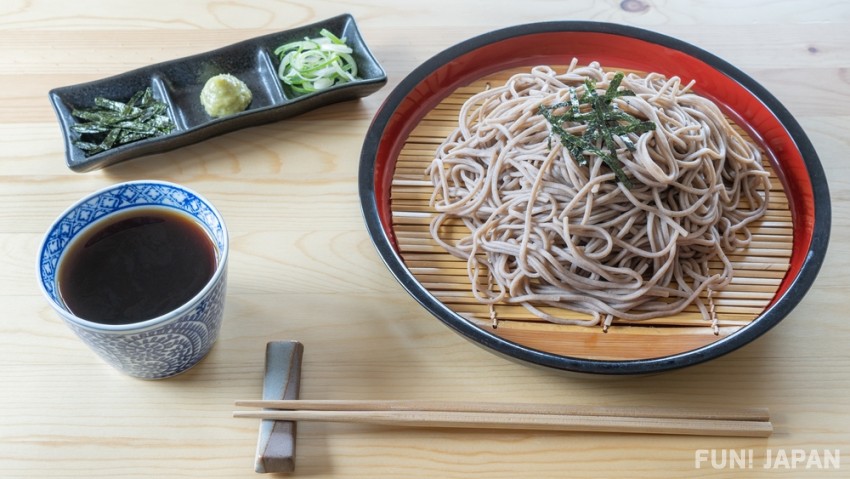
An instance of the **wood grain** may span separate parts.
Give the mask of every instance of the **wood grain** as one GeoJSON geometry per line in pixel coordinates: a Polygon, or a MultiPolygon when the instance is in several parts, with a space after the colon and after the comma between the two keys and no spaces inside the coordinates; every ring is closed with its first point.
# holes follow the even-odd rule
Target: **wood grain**
{"type": "Polygon", "coordinates": [[[850,457],[850,328],[846,317],[850,306],[850,170],[850,113],[850,4],[840,0],[723,2],[584,1],[466,2],[439,0],[428,2],[226,1],[167,2],[163,0],[57,2],[12,0],[0,2],[0,204],[0,478],[252,478],[257,423],[231,418],[233,400],[261,396],[266,342],[296,339],[305,345],[301,393],[302,398],[544,402],[628,406],[769,408],[776,430],[770,438],[697,438],[579,433],[415,430],[354,425],[306,423],[298,425],[296,477],[497,479],[534,478],[833,478],[847,476],[845,460],[840,470],[761,468],[768,451],[840,449],[843,458],[850,457]],[[765,86],[792,112],[809,136],[825,168],[833,204],[832,240],[823,269],[805,299],[782,323],[755,342],[724,357],[690,369],[643,377],[601,377],[558,373],[505,360],[469,343],[424,311],[390,275],[374,250],[362,221],[357,188],[359,154],[369,122],[393,87],[420,63],[461,40],[509,25],[557,19],[610,21],[646,28],[700,46],[737,66],[765,86]],[[224,327],[211,355],[187,374],[162,382],[139,381],[119,375],[94,356],[48,308],[35,282],[35,257],[43,233],[60,212],[85,193],[119,181],[147,178],[181,182],[211,198],[227,220],[233,245],[224,327]],[[108,170],[77,175],[64,167],[62,137],[46,94],[51,88],[95,79],[344,13],[352,13],[376,56],[388,72],[389,85],[369,98],[332,106],[292,119],[235,132],[181,149],[128,162],[108,170]],[[702,449],[754,450],[753,469],[695,467],[695,451],[702,449]]]}

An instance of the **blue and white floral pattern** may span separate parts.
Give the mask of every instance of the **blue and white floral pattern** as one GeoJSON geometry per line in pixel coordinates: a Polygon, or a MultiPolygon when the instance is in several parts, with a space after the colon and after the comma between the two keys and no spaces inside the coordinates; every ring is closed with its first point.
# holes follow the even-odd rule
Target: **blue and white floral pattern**
{"type": "Polygon", "coordinates": [[[137,181],[116,185],[93,194],[80,201],[57,220],[46,235],[39,255],[40,279],[42,288],[54,308],[77,335],[107,362],[126,374],[142,378],[157,379],[179,374],[203,359],[216,341],[223,317],[226,277],[228,238],[222,218],[203,198],[188,189],[171,183],[154,181],[137,181]],[[56,287],[56,271],[62,253],[75,236],[95,221],[118,211],[139,206],[173,207],[191,215],[208,228],[219,252],[219,267],[214,279],[215,283],[192,305],[176,314],[137,324],[112,327],[89,322],[73,316],[64,306],[56,287]]]}

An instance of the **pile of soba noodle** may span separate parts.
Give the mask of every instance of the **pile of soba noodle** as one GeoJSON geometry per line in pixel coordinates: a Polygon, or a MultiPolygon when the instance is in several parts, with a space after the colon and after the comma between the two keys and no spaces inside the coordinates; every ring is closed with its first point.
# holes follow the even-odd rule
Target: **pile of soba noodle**
{"type": "MultiPolygon", "coordinates": [[[[757,148],[737,133],[714,103],[691,92],[677,77],[667,78],[657,73],[626,75],[620,86],[636,93],[614,99],[613,105],[639,119],[654,122],[656,130],[617,139],[617,155],[632,187],[619,183],[613,171],[597,156],[585,155],[588,164],[582,166],[561,143],[538,108],[570,100],[570,86],[578,97],[584,92],[586,77],[596,81],[596,90],[603,94],[615,73],[604,71],[597,62],[581,67],[574,60],[564,74],[542,65],[512,77],[504,86],[490,88],[470,98],[461,108],[458,127],[441,145],[427,171],[435,187],[430,203],[438,213],[430,226],[433,238],[453,255],[466,260],[474,296],[479,302],[520,304],[542,319],[562,324],[603,325],[605,331],[614,319],[641,320],[674,314],[695,303],[704,318],[717,325],[710,293],[728,285],[734,273],[726,254],[747,245],[752,238],[747,226],[766,211],[769,182],[757,148]],[[553,306],[592,315],[591,319],[564,319],[541,310],[541,306],[553,306]],[[446,222],[465,224],[460,237],[446,222]],[[710,269],[710,261],[723,266],[710,269]]],[[[568,132],[579,135],[586,124],[563,125],[568,132]]]]}

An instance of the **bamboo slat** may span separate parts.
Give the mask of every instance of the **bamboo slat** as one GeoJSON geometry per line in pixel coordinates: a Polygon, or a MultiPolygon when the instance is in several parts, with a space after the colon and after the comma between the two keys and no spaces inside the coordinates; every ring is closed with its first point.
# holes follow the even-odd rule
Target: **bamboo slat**
{"type": "MultiPolygon", "coordinates": [[[[391,187],[392,226],[400,254],[411,272],[434,297],[471,322],[506,339],[536,349],[569,356],[612,360],[660,357],[701,347],[734,333],[754,320],[772,301],[789,266],[793,243],[792,217],[783,185],[767,160],[765,165],[770,174],[770,199],[766,215],[750,227],[753,239],[749,247],[728,255],[735,269],[735,278],[725,290],[713,292],[711,299],[717,316],[717,328],[713,330],[696,305],[688,306],[679,314],[636,322],[615,319],[610,328],[564,325],[547,322],[537,317],[521,305],[502,303],[491,306],[479,302],[473,295],[466,262],[451,255],[433,240],[429,230],[431,221],[436,213],[429,204],[433,189],[426,172],[436,149],[455,128],[460,107],[471,96],[491,84],[502,83],[521,68],[497,73],[457,89],[427,114],[411,132],[397,159],[391,187]]],[[[559,318],[587,320],[588,314],[550,307],[538,308],[559,318]]],[[[457,239],[468,232],[462,224],[449,222],[443,226],[447,237],[457,239]]],[[[720,262],[711,262],[711,268],[722,268],[720,262]]],[[[709,304],[705,293],[702,301],[709,304]]]]}

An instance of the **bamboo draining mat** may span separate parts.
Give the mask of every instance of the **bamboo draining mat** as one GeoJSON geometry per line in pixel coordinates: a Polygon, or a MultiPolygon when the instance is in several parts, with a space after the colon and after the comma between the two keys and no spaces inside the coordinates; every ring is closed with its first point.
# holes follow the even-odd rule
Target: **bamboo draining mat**
{"type": "MultiPolygon", "coordinates": [[[[733,282],[725,290],[713,292],[719,329],[717,335],[694,305],[677,315],[638,322],[615,321],[606,333],[599,327],[568,326],[549,323],[538,318],[520,305],[496,304],[495,311],[498,327],[493,329],[490,307],[479,303],[473,298],[465,261],[450,255],[432,240],[429,225],[434,213],[428,202],[433,189],[425,171],[438,147],[456,127],[460,107],[470,97],[491,85],[502,85],[510,76],[527,68],[516,68],[494,74],[457,89],[426,115],[410,134],[397,159],[391,191],[392,225],[403,261],[419,282],[444,304],[470,321],[506,339],[532,348],[557,354],[596,359],[636,359],[666,356],[701,347],[733,333],[756,318],[772,300],[789,266],[793,237],[791,213],[783,187],[765,156],[765,165],[771,175],[771,188],[768,213],[752,226],[753,241],[748,248],[729,255],[736,272],[733,282]]],[[[560,317],[588,319],[586,314],[545,307],[541,309],[560,317]]],[[[445,227],[458,239],[469,232],[461,223],[449,221],[445,227]]],[[[556,67],[557,72],[566,67],[556,67]]]]}

